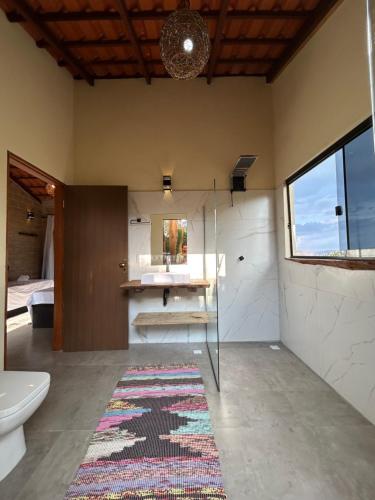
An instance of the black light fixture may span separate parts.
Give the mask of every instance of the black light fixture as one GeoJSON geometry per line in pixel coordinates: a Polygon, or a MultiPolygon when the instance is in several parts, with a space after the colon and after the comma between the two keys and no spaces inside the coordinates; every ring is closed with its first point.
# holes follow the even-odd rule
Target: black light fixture
{"type": "Polygon", "coordinates": [[[169,175],[164,175],[163,178],[163,191],[166,192],[171,192],[172,190],[172,177],[169,175]]]}

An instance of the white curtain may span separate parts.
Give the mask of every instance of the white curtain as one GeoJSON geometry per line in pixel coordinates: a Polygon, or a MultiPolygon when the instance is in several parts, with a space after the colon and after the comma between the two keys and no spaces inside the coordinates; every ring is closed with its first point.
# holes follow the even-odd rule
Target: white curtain
{"type": "Polygon", "coordinates": [[[54,226],[54,215],[48,215],[46,228],[43,259],[42,270],[42,279],[54,279],[54,244],[53,240],[54,226]]]}

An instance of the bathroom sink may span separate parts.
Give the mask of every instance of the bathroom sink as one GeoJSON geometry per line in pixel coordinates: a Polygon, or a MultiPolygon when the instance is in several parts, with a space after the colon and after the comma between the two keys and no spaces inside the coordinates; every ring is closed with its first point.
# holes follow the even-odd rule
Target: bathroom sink
{"type": "Polygon", "coordinates": [[[169,284],[186,284],[190,283],[190,274],[181,272],[180,273],[176,272],[159,272],[157,273],[146,273],[141,276],[141,284],[153,284],[157,285],[164,284],[168,285],[169,284]]]}

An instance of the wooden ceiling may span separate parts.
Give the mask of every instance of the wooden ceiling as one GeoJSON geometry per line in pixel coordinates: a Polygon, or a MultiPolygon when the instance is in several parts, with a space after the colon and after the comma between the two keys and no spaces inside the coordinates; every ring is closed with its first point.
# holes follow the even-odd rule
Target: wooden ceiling
{"type": "Polygon", "coordinates": [[[9,177],[25,191],[38,201],[41,202],[45,199],[53,199],[53,196],[49,195],[46,190],[47,182],[41,179],[36,177],[12,164],[9,164],[9,177]]]}
{"type": "MultiPolygon", "coordinates": [[[[160,58],[159,41],[161,29],[168,15],[176,9],[179,0],[0,0],[0,5],[11,23],[21,23],[25,29],[34,39],[38,47],[48,50],[61,66],[66,66],[76,79],[84,79],[92,86],[97,79],[144,78],[149,84],[153,78],[169,77],[160,58]]],[[[200,12],[207,24],[212,42],[211,57],[201,76],[206,77],[209,84],[215,76],[265,76],[268,82],[272,82],[305,42],[341,0],[190,0],[191,8],[200,12]]]]}

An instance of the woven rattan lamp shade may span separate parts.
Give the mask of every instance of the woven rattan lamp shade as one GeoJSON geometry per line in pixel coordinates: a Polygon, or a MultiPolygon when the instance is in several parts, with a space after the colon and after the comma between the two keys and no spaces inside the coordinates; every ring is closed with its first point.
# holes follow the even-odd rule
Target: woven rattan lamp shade
{"type": "Polygon", "coordinates": [[[179,9],[170,15],[162,29],[160,43],[161,57],[167,71],[174,79],[187,80],[192,79],[198,76],[202,71],[207,63],[210,53],[210,40],[207,27],[202,18],[197,12],[189,10],[189,2],[185,1],[180,4],[179,9]]]}

